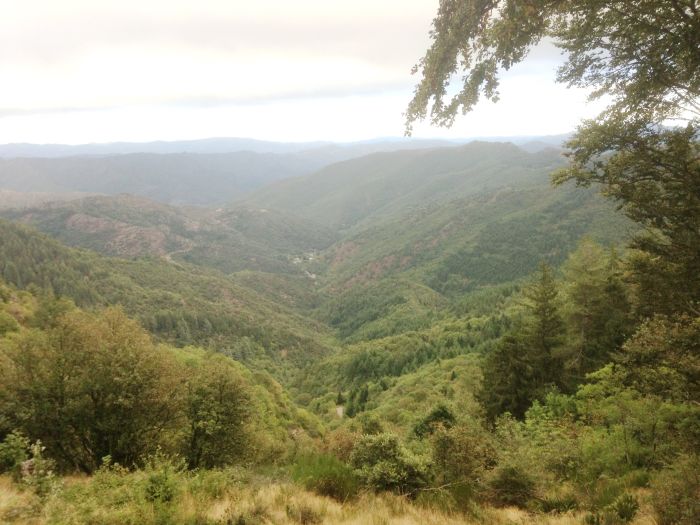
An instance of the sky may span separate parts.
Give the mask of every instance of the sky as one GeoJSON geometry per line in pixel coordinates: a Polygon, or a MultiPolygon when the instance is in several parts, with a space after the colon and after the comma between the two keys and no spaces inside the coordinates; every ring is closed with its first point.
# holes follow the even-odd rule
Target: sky
{"type": "MultiPolygon", "coordinates": [[[[55,0],[0,0],[0,143],[22,142],[75,144],[93,142],[171,140],[216,137],[244,137],[282,141],[350,141],[402,135],[405,110],[418,78],[409,72],[430,44],[429,31],[439,0],[55,0]]],[[[562,58],[555,46],[545,43],[534,50],[526,61],[503,74],[499,103],[484,102],[448,130],[420,123],[414,127],[414,137],[463,138],[481,136],[543,135],[571,132],[582,118],[594,116],[602,106],[587,103],[587,92],[554,83],[555,71],[562,58]]]]}

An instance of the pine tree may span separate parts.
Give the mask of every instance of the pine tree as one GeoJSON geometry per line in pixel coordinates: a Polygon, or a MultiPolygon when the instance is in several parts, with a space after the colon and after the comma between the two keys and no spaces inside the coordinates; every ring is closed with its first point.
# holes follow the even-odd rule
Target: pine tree
{"type": "Polygon", "coordinates": [[[487,356],[483,369],[483,381],[481,390],[478,397],[485,409],[487,418],[491,421],[506,411],[521,420],[534,399],[537,385],[534,369],[528,358],[527,351],[527,344],[522,338],[515,335],[507,335],[501,339],[495,349],[487,356]]]}
{"type": "Polygon", "coordinates": [[[564,315],[567,331],[567,341],[564,353],[569,386],[573,388],[582,381],[586,374],[599,368],[608,362],[612,354],[619,349],[630,329],[629,305],[626,290],[621,278],[620,262],[614,250],[607,255],[603,247],[586,238],[571,255],[564,266],[564,294],[565,298],[564,315]]]}
{"type": "Polygon", "coordinates": [[[539,276],[535,282],[524,291],[524,295],[527,300],[526,306],[529,314],[529,321],[525,329],[528,347],[527,356],[531,364],[535,369],[534,374],[537,379],[539,389],[548,384],[560,385],[561,379],[561,360],[557,353],[562,344],[564,332],[564,324],[559,311],[558,297],[559,293],[550,267],[546,263],[541,263],[539,276]]]}
{"type": "Polygon", "coordinates": [[[480,398],[489,419],[493,419],[504,412],[508,412],[517,418],[521,419],[534,400],[541,399],[552,386],[562,387],[562,362],[558,353],[561,347],[564,333],[564,324],[559,311],[558,290],[549,265],[542,263],[538,277],[523,293],[525,299],[526,315],[522,323],[516,326],[509,335],[503,337],[493,352],[487,356],[484,366],[484,376],[480,398]]]}

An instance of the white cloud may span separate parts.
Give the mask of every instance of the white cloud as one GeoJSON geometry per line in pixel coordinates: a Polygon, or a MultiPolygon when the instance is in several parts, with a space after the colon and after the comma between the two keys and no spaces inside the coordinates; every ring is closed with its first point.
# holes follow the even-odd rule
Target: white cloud
{"type": "MultiPolygon", "coordinates": [[[[342,140],[402,134],[402,115],[416,79],[408,73],[429,43],[427,34],[439,0],[259,0],[255,2],[231,0],[118,0],[22,0],[0,0],[0,142],[68,142],[193,138],[224,135],[289,140],[326,139],[342,140]]],[[[416,127],[417,135],[488,135],[568,131],[589,110],[583,102],[584,94],[553,85],[552,71],[558,60],[558,51],[545,43],[531,59],[506,75],[499,105],[484,104],[450,131],[416,127]]]]}

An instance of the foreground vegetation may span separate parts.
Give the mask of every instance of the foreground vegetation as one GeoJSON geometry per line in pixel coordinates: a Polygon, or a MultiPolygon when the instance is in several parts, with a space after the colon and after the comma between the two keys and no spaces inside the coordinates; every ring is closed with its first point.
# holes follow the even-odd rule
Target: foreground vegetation
{"type": "MultiPolygon", "coordinates": [[[[580,523],[583,514],[574,512],[549,516],[535,516],[514,507],[501,508],[472,508],[469,515],[442,510],[430,502],[415,504],[397,495],[364,493],[351,500],[343,502],[306,490],[296,484],[257,477],[242,471],[207,471],[189,475],[170,473],[172,492],[165,498],[154,498],[150,489],[154,484],[152,472],[125,473],[105,468],[91,479],[76,477],[62,479],[62,488],[56,491],[46,503],[41,504],[33,494],[20,490],[6,478],[0,477],[0,515],[10,522],[34,524],[53,523],[153,524],[162,523],[223,524],[255,524],[272,523],[282,525],[315,524],[363,525],[368,524],[397,525],[461,525],[485,523],[503,525],[515,523],[528,524],[568,525],[580,523]]],[[[633,523],[642,525],[655,523],[644,505],[633,523]]]]}
{"type": "Polygon", "coordinates": [[[16,522],[81,523],[135,523],[145,515],[155,523],[356,522],[385,515],[387,522],[507,522],[509,513],[534,522],[573,520],[612,524],[652,518],[658,523],[693,523],[698,516],[698,366],[700,323],[689,312],[646,319],[637,316],[638,300],[622,278],[629,263],[591,241],[584,241],[556,277],[546,265],[524,286],[497,301],[502,313],[438,323],[430,329],[356,344],[307,370],[293,389],[321,419],[295,406],[269,375],[251,371],[228,357],[194,348],[174,348],[161,344],[117,307],[85,312],[67,300],[3,285],[0,402],[0,465],[14,481],[5,483],[3,519],[16,522]]]}

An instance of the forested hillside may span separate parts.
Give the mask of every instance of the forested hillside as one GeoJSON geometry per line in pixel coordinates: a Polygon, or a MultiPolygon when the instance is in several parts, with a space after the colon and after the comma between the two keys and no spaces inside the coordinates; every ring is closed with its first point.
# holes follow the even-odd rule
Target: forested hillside
{"type": "Polygon", "coordinates": [[[163,340],[182,345],[195,344],[214,349],[273,372],[280,379],[290,378],[299,363],[316,359],[332,348],[333,336],[323,325],[299,314],[279,302],[275,302],[217,272],[190,265],[182,265],[155,258],[132,260],[103,257],[90,251],[70,249],[28,228],[0,220],[0,258],[3,262],[2,275],[6,282],[23,288],[32,287],[53,295],[68,297],[81,307],[123,306],[127,313],[139,319],[144,327],[163,340]]]}
{"type": "Polygon", "coordinates": [[[170,206],[139,197],[124,194],[116,196],[93,197],[65,202],[50,203],[39,207],[25,207],[0,211],[5,218],[29,224],[71,246],[88,248],[104,254],[129,258],[144,256],[157,256],[212,267],[227,273],[248,269],[286,273],[299,273],[300,267],[293,262],[330,245],[334,237],[333,232],[329,229],[293,215],[270,210],[239,206],[217,209],[170,206]]]}
{"type": "Polygon", "coordinates": [[[347,229],[359,223],[366,227],[373,221],[386,218],[410,207],[443,202],[512,184],[544,180],[551,171],[564,163],[559,151],[553,150],[530,154],[512,144],[472,142],[460,147],[384,153],[380,153],[332,165],[309,176],[292,179],[268,186],[250,196],[248,201],[260,206],[292,211],[302,216],[336,228],[347,229]]]}

